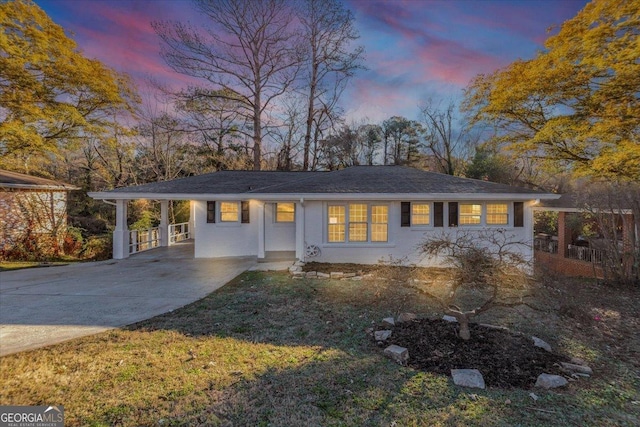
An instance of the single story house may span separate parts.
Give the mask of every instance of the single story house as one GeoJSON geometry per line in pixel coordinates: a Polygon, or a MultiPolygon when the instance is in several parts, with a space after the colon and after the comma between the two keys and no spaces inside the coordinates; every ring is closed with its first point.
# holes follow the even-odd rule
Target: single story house
{"type": "Polygon", "coordinates": [[[59,240],[66,229],[67,221],[67,192],[78,187],[42,178],[0,169],[0,256],[12,250],[13,246],[20,240],[28,237],[37,239],[41,238],[59,240]]]}
{"type": "Polygon", "coordinates": [[[162,245],[167,245],[167,200],[191,200],[191,236],[194,240],[196,258],[210,258],[254,256],[259,260],[287,257],[304,261],[365,263],[372,264],[382,259],[402,260],[423,265],[433,263],[418,256],[417,248],[424,237],[465,230],[506,229],[513,238],[528,243],[524,254],[533,259],[532,206],[542,199],[552,199],[559,196],[513,186],[457,177],[400,166],[354,166],[342,170],[322,172],[246,171],[222,171],[192,177],[92,193],[91,197],[116,203],[116,227],[114,235],[114,258],[128,257],[130,241],[126,224],[127,202],[134,199],[160,200],[162,213],[161,225],[162,245]]]}

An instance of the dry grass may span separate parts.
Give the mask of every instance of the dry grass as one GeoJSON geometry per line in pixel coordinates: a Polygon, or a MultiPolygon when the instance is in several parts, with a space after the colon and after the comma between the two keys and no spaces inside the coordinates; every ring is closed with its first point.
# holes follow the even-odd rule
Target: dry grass
{"type": "Polygon", "coordinates": [[[204,425],[237,426],[327,426],[336,425],[359,426],[503,426],[576,425],[611,426],[638,425],[640,421],[638,310],[639,290],[601,288],[589,283],[552,282],[539,286],[522,307],[491,310],[483,318],[524,331],[533,330],[567,355],[584,357],[597,372],[594,378],[574,383],[560,392],[535,391],[541,398],[535,403],[528,395],[530,390],[473,390],[454,387],[449,378],[400,367],[386,360],[364,332],[381,318],[408,310],[427,317],[439,312],[428,298],[400,282],[294,280],[282,273],[247,272],[208,297],[186,307],[130,327],[0,359],[2,378],[0,404],[64,404],[68,426],[147,425],[178,426],[204,425]]]}

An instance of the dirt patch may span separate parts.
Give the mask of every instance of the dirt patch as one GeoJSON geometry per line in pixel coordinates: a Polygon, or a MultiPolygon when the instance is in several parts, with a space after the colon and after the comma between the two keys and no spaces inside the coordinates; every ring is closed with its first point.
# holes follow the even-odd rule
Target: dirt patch
{"type": "Polygon", "coordinates": [[[492,387],[529,389],[534,385],[539,373],[562,374],[557,365],[562,361],[568,361],[567,357],[551,353],[534,346],[530,337],[503,330],[492,329],[476,324],[470,324],[472,337],[467,342],[456,336],[457,325],[443,320],[420,319],[399,324],[394,327],[392,336],[383,346],[394,344],[407,348],[409,353],[408,365],[416,369],[450,376],[451,369],[478,369],[483,375],[486,385],[492,387]]]}

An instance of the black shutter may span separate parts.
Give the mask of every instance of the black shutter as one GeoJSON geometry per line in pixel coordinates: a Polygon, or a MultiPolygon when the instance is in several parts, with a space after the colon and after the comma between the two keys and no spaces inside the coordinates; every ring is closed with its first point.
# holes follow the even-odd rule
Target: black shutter
{"type": "Polygon", "coordinates": [[[401,202],[401,227],[409,227],[411,224],[411,206],[410,202],[401,202]]]}
{"type": "Polygon", "coordinates": [[[216,211],[215,206],[216,208],[216,202],[214,201],[208,201],[206,202],[206,206],[207,220],[206,218],[207,223],[215,223],[216,221],[215,217],[216,215],[216,211]]]}
{"type": "Polygon", "coordinates": [[[522,202],[514,202],[514,227],[524,227],[524,203],[522,202]]]}
{"type": "Polygon", "coordinates": [[[433,207],[434,205],[434,227],[443,227],[444,221],[444,211],[443,202],[434,202],[433,207]]]}
{"type": "Polygon", "coordinates": [[[449,227],[457,227],[458,225],[458,203],[456,202],[449,202],[449,227]]]}
{"type": "Polygon", "coordinates": [[[249,201],[242,201],[241,204],[241,223],[249,223],[250,221],[249,206],[249,201]]]}

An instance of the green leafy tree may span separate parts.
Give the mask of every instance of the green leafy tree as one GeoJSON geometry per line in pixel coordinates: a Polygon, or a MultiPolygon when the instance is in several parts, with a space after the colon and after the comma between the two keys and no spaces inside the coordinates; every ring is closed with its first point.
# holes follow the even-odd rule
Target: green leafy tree
{"type": "Polygon", "coordinates": [[[28,0],[0,2],[0,110],[0,164],[6,166],[11,160],[22,159],[23,169],[28,169],[28,158],[44,154],[57,154],[63,148],[71,146],[86,138],[100,138],[113,131],[114,123],[113,118],[120,112],[129,110],[129,106],[137,99],[127,77],[108,68],[99,61],[87,58],[79,51],[75,42],[34,3],[28,0]]]}
{"type": "Polygon", "coordinates": [[[519,156],[525,155],[568,165],[579,174],[640,180],[640,52],[640,2],[621,0],[597,0],[588,4],[573,18],[565,22],[558,33],[546,41],[544,50],[531,60],[520,60],[492,74],[476,76],[467,90],[464,108],[473,113],[474,123],[486,122],[496,126],[498,131],[492,142],[509,147],[519,156]]]}

